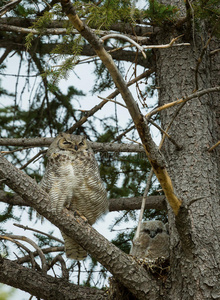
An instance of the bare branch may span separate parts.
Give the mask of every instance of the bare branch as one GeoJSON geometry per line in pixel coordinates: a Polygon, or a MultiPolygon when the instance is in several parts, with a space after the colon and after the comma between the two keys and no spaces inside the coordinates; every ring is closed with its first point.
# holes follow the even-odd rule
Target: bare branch
{"type": "Polygon", "coordinates": [[[151,120],[148,120],[149,122],[150,123],[163,133],[165,135],[166,135],[167,138],[175,145],[178,150],[181,150],[182,148],[181,146],[177,144],[175,140],[165,131],[157,124],[151,120]]]}
{"type": "MultiPolygon", "coordinates": [[[[48,28],[41,31],[31,28],[22,27],[6,24],[4,24],[0,23],[0,31],[6,31],[20,33],[24,34],[28,34],[32,33],[33,34],[42,36],[45,35],[65,35],[68,33],[66,28],[48,28]]],[[[146,37],[136,36],[132,36],[128,37],[127,35],[117,34],[115,34],[115,32],[99,30],[98,33],[100,36],[104,36],[102,38],[103,41],[109,38],[115,38],[119,37],[124,39],[128,41],[132,44],[136,46],[139,50],[141,50],[143,56],[146,58],[146,54],[143,51],[143,47],[136,43],[134,40],[136,40],[140,42],[146,42],[146,37]]],[[[72,29],[71,34],[79,34],[78,30],[72,29]]],[[[96,32],[96,28],[91,30],[95,33],[96,32]]]]}
{"type": "Polygon", "coordinates": [[[6,13],[11,10],[22,1],[20,0],[12,0],[4,6],[0,8],[0,16],[2,16],[6,13]]]}
{"type": "MultiPolygon", "coordinates": [[[[41,249],[44,254],[47,254],[53,252],[64,252],[64,246],[55,247],[54,245],[54,247],[50,247],[41,249]]],[[[23,263],[31,261],[30,255],[28,255],[21,257],[14,261],[17,262],[19,264],[23,264],[23,263]]],[[[38,252],[36,251],[32,252],[32,253],[34,257],[38,256],[38,252]]]]}
{"type": "Polygon", "coordinates": [[[169,44],[159,45],[151,45],[143,46],[144,49],[164,49],[169,48],[173,46],[190,46],[190,43],[186,43],[174,44],[174,42],[178,39],[184,35],[181,35],[177,37],[172,39],[170,43],[169,44]]]}
{"type": "Polygon", "coordinates": [[[57,238],[56,237],[46,233],[33,228],[27,227],[29,226],[24,226],[20,224],[14,224],[16,223],[12,224],[17,227],[21,228],[25,230],[33,231],[46,236],[49,238],[54,240],[60,243],[64,244],[65,243],[61,240],[57,238]]]}
{"type": "Polygon", "coordinates": [[[216,147],[220,145],[220,141],[218,141],[218,142],[207,150],[210,152],[216,148],[216,147]]]}
{"type": "MultiPolygon", "coordinates": [[[[101,102],[93,108],[88,112],[87,112],[86,116],[84,116],[77,122],[68,130],[69,133],[73,133],[75,129],[79,127],[87,121],[87,119],[93,115],[105,105],[105,104],[109,102],[106,100],[104,100],[101,102]]],[[[154,68],[144,72],[127,83],[127,85],[128,87],[142,79],[150,76],[155,70],[154,68]]],[[[116,97],[119,93],[119,91],[117,88],[115,91],[108,96],[107,97],[108,99],[112,99],[116,97]]]]}
{"type": "Polygon", "coordinates": [[[14,235],[8,235],[2,236],[1,234],[0,238],[4,239],[5,237],[6,239],[8,238],[12,239],[16,241],[16,240],[20,240],[24,241],[28,243],[36,249],[41,260],[42,266],[42,272],[45,273],[47,272],[47,263],[44,255],[42,251],[36,243],[30,239],[24,236],[14,235]]]}
{"type": "MultiPolygon", "coordinates": [[[[109,34],[101,38],[103,39],[100,40],[104,41],[110,38],[116,38],[123,39],[134,45],[137,49],[139,49],[144,57],[145,59],[146,57],[146,53],[145,55],[143,47],[138,44],[133,40],[127,36],[126,35],[111,33],[113,34],[109,34]]],[[[137,39],[138,41],[138,38],[137,39]]]]}
{"type": "Polygon", "coordinates": [[[0,275],[0,282],[23,290],[38,298],[52,300],[56,299],[75,300],[81,299],[90,300],[102,300],[107,298],[105,292],[94,288],[83,287],[73,284],[72,284],[67,281],[60,278],[56,278],[22,266],[16,263],[6,259],[0,258],[0,266],[1,270],[0,275]]]}
{"type": "MultiPolygon", "coordinates": [[[[133,197],[127,198],[123,197],[125,198],[115,198],[109,199],[109,210],[110,212],[114,211],[127,210],[131,210],[140,209],[141,207],[142,197],[133,197]]],[[[0,191],[0,202],[3,202],[11,205],[28,206],[30,205],[19,196],[20,195],[14,194],[12,195],[8,193],[1,190],[0,191]]],[[[148,196],[145,208],[148,209],[153,209],[166,210],[166,205],[165,196],[148,196]]],[[[23,227],[26,228],[26,226],[23,227]]],[[[41,233],[44,234],[46,233],[41,233]]]]}
{"type": "Polygon", "coordinates": [[[159,112],[163,110],[174,106],[182,103],[186,103],[186,102],[195,98],[200,97],[208,93],[215,92],[219,92],[220,90],[220,86],[218,86],[216,87],[210,88],[196,92],[184,98],[180,99],[177,100],[166,104],[155,109],[147,114],[146,117],[147,119],[151,117],[159,112]]]}
{"type": "Polygon", "coordinates": [[[106,98],[99,96],[97,97],[103,100],[112,102],[121,106],[127,109],[127,107],[121,103],[117,101],[107,98],[106,98]]]}
{"type": "MultiPolygon", "coordinates": [[[[106,143],[89,142],[91,146],[95,152],[135,152],[139,153],[144,151],[143,147],[139,145],[127,144],[107,143],[106,143]]],[[[3,146],[19,146],[23,145],[37,147],[49,147],[53,140],[53,138],[33,138],[28,139],[24,138],[20,138],[16,139],[12,138],[0,138],[0,145],[3,146]]]]}

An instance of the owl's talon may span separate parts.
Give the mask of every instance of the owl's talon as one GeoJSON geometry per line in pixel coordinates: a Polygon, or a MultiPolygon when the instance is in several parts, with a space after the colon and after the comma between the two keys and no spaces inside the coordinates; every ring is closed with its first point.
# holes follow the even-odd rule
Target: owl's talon
{"type": "Polygon", "coordinates": [[[74,210],[74,216],[75,218],[79,217],[83,219],[85,223],[86,222],[87,224],[88,221],[85,216],[81,214],[78,210],[74,210]]]}

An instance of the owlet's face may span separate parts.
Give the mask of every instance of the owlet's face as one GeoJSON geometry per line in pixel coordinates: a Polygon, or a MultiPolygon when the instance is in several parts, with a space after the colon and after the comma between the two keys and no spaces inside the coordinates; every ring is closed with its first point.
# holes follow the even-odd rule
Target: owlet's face
{"type": "Polygon", "coordinates": [[[143,233],[149,235],[151,239],[152,238],[156,237],[157,235],[162,233],[166,233],[166,229],[164,224],[160,221],[154,220],[155,221],[151,221],[143,222],[141,226],[141,233],[143,233]]]}
{"type": "Polygon", "coordinates": [[[66,151],[63,153],[65,153],[69,152],[73,154],[77,153],[91,149],[91,148],[88,144],[87,140],[85,136],[76,136],[69,134],[65,133],[61,133],[61,134],[57,136],[49,148],[47,154],[47,156],[50,156],[52,153],[57,152],[61,152],[66,151]]]}

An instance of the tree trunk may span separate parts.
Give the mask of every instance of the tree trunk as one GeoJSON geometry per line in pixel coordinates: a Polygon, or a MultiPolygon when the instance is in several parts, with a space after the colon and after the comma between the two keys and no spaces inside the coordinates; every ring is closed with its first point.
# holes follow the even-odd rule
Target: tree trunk
{"type": "MultiPolygon", "coordinates": [[[[220,108],[219,93],[212,93],[191,100],[184,105],[175,119],[168,133],[183,147],[180,152],[166,139],[162,150],[167,162],[168,171],[174,184],[175,191],[179,198],[184,201],[178,217],[174,217],[173,212],[169,208],[169,218],[171,255],[170,259],[171,265],[171,288],[169,292],[169,299],[220,299],[220,265],[220,228],[219,224],[220,210],[219,201],[220,191],[219,176],[220,146],[208,153],[208,148],[217,143],[219,139],[220,108]]],[[[211,30],[203,23],[199,31],[189,38],[191,46],[182,48],[175,47],[156,51],[157,75],[157,84],[159,88],[159,105],[163,105],[192,93],[196,87],[195,72],[198,60],[202,53],[202,49],[208,40],[211,30]]],[[[219,41],[213,40],[207,47],[198,70],[198,90],[219,85],[220,77],[220,60],[217,54],[210,55],[211,51],[220,47],[219,41]]],[[[175,107],[162,111],[161,116],[162,128],[166,128],[179,107],[175,107]]],[[[170,32],[166,29],[157,36],[157,43],[162,44],[170,41],[172,37],[182,34],[176,31],[170,32]]]]}

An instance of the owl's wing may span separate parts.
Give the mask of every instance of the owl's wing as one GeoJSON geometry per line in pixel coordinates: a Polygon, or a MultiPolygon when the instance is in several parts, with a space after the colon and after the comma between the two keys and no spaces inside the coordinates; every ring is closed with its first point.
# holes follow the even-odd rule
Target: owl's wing
{"type": "Polygon", "coordinates": [[[85,216],[90,224],[92,224],[104,213],[108,210],[108,206],[107,193],[101,180],[98,167],[96,161],[94,164],[92,160],[88,160],[87,163],[83,162],[82,165],[77,165],[80,170],[77,175],[78,175],[76,179],[77,181],[76,187],[74,189],[74,198],[71,204],[71,208],[79,210],[80,213],[85,216]]]}
{"type": "Polygon", "coordinates": [[[49,159],[48,162],[46,170],[41,182],[40,181],[40,185],[49,195],[49,197],[51,201],[52,209],[55,212],[61,212],[61,211],[65,205],[69,205],[71,200],[73,196],[73,192],[71,187],[71,183],[69,179],[70,177],[71,179],[73,173],[71,164],[68,161],[60,163],[55,163],[49,159]]]}

